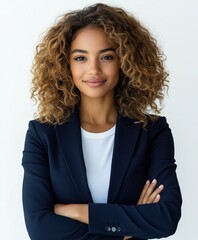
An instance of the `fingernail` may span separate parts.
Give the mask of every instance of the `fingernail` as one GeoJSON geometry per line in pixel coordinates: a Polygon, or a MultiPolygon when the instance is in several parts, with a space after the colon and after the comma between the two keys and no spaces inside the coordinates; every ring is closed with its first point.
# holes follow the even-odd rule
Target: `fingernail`
{"type": "Polygon", "coordinates": [[[150,182],[148,179],[146,182],[146,184],[147,186],[150,182]]]}
{"type": "Polygon", "coordinates": [[[153,179],[152,183],[156,183],[157,182],[156,179],[153,179]]]}
{"type": "Polygon", "coordinates": [[[161,197],[160,196],[159,193],[156,197],[157,199],[161,197]]]}
{"type": "Polygon", "coordinates": [[[160,185],[159,188],[162,189],[165,187],[162,185],[160,185]]]}

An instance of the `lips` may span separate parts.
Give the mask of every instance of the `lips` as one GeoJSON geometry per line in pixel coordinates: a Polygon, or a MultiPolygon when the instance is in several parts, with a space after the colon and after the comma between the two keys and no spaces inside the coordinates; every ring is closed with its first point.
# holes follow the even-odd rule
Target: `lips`
{"type": "Polygon", "coordinates": [[[99,87],[103,85],[106,81],[107,80],[96,78],[90,78],[92,79],[84,80],[83,81],[84,83],[90,87],[94,87],[92,88],[96,87],[99,87]]]}

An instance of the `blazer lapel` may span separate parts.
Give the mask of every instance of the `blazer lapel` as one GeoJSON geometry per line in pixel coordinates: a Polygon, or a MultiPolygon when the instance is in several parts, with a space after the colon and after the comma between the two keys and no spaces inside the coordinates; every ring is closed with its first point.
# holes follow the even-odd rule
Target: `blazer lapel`
{"type": "Polygon", "coordinates": [[[77,190],[80,194],[83,203],[86,203],[93,202],[90,191],[88,185],[86,174],[86,170],[83,157],[81,138],[81,134],[79,117],[79,113],[77,109],[75,109],[75,110],[71,117],[69,121],[61,125],[57,125],[55,129],[57,137],[60,147],[62,150],[65,160],[66,163],[70,173],[74,184],[77,190]]]}
{"type": "Polygon", "coordinates": [[[129,165],[132,158],[133,153],[136,146],[137,141],[142,124],[138,123],[135,123],[133,119],[126,118],[119,116],[118,117],[117,123],[116,127],[115,138],[113,155],[111,173],[109,189],[108,196],[108,203],[114,203],[116,202],[116,198],[118,194],[122,184],[122,182],[124,178],[129,165]]]}

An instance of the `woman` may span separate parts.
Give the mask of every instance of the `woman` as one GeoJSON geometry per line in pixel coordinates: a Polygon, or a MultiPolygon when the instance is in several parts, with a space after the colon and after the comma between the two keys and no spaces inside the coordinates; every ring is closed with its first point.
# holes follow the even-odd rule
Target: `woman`
{"type": "Polygon", "coordinates": [[[47,33],[42,42],[38,45],[33,68],[33,77],[32,98],[38,97],[39,104],[37,119],[30,122],[26,137],[22,163],[24,170],[23,195],[24,214],[27,228],[30,238],[35,240],[92,239],[145,239],[167,237],[175,232],[181,213],[181,196],[175,170],[174,150],[172,134],[165,117],[156,117],[161,112],[155,101],[162,102],[168,81],[166,72],[163,65],[163,56],[150,34],[136,19],[120,9],[101,4],[96,4],[79,11],[74,11],[63,16],[47,33]]]}

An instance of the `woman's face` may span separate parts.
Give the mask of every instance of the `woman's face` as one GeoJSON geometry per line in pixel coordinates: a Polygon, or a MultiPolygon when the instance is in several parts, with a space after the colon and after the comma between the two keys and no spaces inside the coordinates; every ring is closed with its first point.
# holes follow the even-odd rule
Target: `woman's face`
{"type": "Polygon", "coordinates": [[[72,41],[70,49],[70,66],[73,80],[76,86],[80,90],[81,98],[85,97],[94,98],[103,98],[107,96],[114,97],[114,89],[118,82],[119,78],[119,60],[117,55],[113,47],[106,34],[101,29],[91,26],[93,27],[87,27],[82,29],[77,33],[76,38],[72,41]]]}

